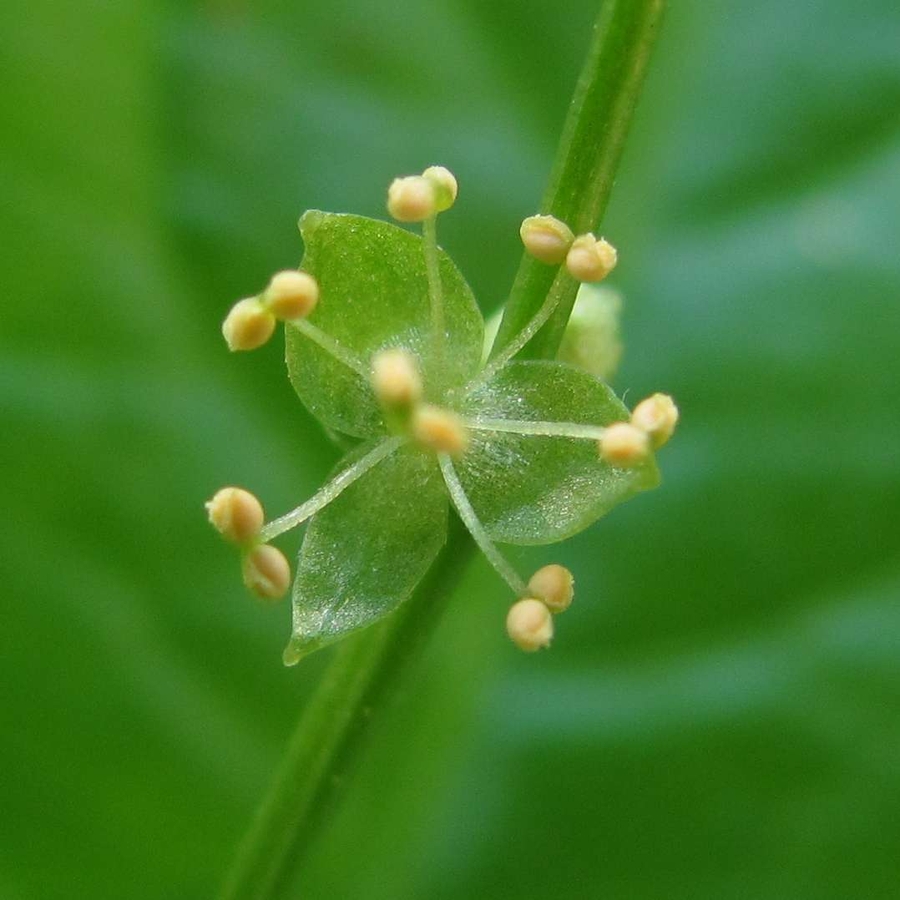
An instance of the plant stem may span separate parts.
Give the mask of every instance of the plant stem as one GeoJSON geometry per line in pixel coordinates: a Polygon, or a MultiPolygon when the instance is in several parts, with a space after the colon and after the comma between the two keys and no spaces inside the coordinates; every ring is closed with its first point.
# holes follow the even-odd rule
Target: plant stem
{"type": "Polygon", "coordinates": [[[436,216],[432,216],[423,222],[423,239],[424,257],[429,290],[431,313],[431,337],[435,356],[442,367],[445,354],[446,335],[443,305],[443,291],[440,272],[436,228],[436,216]]]}
{"type": "MultiPolygon", "coordinates": [[[[605,0],[595,24],[592,42],[568,112],[547,190],[541,204],[541,212],[559,217],[577,234],[595,229],[606,209],[625,140],[663,12],[666,0],[605,0]]],[[[524,253],[492,351],[495,356],[524,327],[547,296],[557,270],[524,253]]],[[[533,358],[552,358],[556,353],[577,294],[579,284],[570,277],[563,295],[549,320],[521,354],[533,358]]]]}
{"type": "MultiPolygon", "coordinates": [[[[298,725],[276,775],[239,850],[220,895],[221,900],[273,900],[289,887],[296,866],[336,795],[336,784],[345,776],[365,744],[371,715],[384,707],[410,662],[417,656],[459,580],[475,545],[457,518],[452,515],[448,543],[413,596],[387,620],[343,642],[298,725]]],[[[593,39],[571,106],[542,210],[558,216],[580,232],[594,227],[605,207],[665,0],[605,0],[595,26],[593,39]]],[[[556,271],[526,256],[520,267],[493,351],[498,352],[521,331],[542,306],[556,271]]],[[[548,322],[523,351],[534,357],[554,357],[578,287],[570,278],[568,287],[548,322]]]]}
{"type": "Polygon", "coordinates": [[[336,797],[337,787],[364,745],[371,719],[381,712],[408,665],[415,660],[465,570],[475,545],[456,516],[451,518],[447,544],[414,595],[388,619],[342,642],[293,734],[279,768],[240,847],[221,892],[220,900],[268,900],[282,895],[289,886],[294,869],[336,797]]]}
{"type": "Polygon", "coordinates": [[[541,306],[522,330],[517,334],[498,352],[494,354],[477,378],[467,386],[467,394],[492,378],[504,366],[520,352],[551,317],[568,290],[571,279],[565,269],[560,267],[554,280],[541,306]]]}
{"type": "Polygon", "coordinates": [[[471,504],[459,479],[449,455],[442,453],[437,456],[447,489],[457,513],[481,551],[496,571],[503,579],[517,597],[527,596],[527,586],[500,552],[482,524],[471,504]]]}

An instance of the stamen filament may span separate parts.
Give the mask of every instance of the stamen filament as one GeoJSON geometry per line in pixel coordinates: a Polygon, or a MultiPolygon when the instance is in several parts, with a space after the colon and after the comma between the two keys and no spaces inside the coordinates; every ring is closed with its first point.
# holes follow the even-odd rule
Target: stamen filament
{"type": "Polygon", "coordinates": [[[488,535],[473,508],[457,475],[450,456],[442,453],[437,455],[444,480],[454,505],[462,520],[480,549],[497,572],[506,582],[517,596],[524,597],[528,595],[528,587],[502,555],[488,535]]]}
{"type": "Polygon", "coordinates": [[[443,302],[443,293],[439,267],[439,259],[436,232],[436,216],[432,215],[423,221],[423,243],[426,272],[428,282],[431,313],[431,319],[432,339],[435,356],[439,360],[443,357],[445,340],[445,324],[443,302]]]}
{"type": "Polygon", "coordinates": [[[494,357],[488,362],[483,370],[469,385],[467,393],[494,377],[500,369],[516,356],[548,320],[557,307],[564,293],[568,289],[571,278],[564,267],[560,267],[544,302],[532,318],[516,336],[494,357]]]}
{"type": "Polygon", "coordinates": [[[521,420],[511,420],[488,418],[463,419],[464,426],[473,430],[489,431],[516,434],[526,436],[568,437],[577,439],[600,440],[606,431],[605,427],[574,423],[521,420]]]}
{"type": "Polygon", "coordinates": [[[400,447],[405,441],[406,437],[398,436],[386,439],[338,475],[321,489],[311,498],[290,512],[266,524],[259,533],[261,541],[266,542],[301,524],[334,500],[348,487],[400,447]]]}
{"type": "Polygon", "coordinates": [[[306,319],[292,320],[289,324],[299,330],[333,357],[368,381],[371,375],[370,367],[351,351],[342,345],[335,339],[306,319]]]}

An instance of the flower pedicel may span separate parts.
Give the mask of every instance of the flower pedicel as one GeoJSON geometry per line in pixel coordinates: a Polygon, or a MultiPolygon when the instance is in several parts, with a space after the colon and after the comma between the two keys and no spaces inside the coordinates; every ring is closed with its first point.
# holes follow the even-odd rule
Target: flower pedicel
{"type": "Polygon", "coordinates": [[[436,242],[436,217],[456,202],[458,182],[446,168],[435,166],[390,184],[387,209],[398,222],[422,222],[422,239],[391,224],[356,216],[309,211],[299,222],[306,250],[301,269],[277,273],[261,295],[240,301],[228,315],[222,329],[230,350],[252,350],[271,338],[277,321],[285,322],[288,374],[301,400],[326,428],[360,442],[338,465],[331,480],[304,504],[264,525],[260,503],[244,489],[223,488],[207,505],[212,525],[240,548],[245,584],[267,601],[286,593],[291,575],[286,558],[269,542],[290,529],[308,522],[294,581],[292,636],[283,656],[286,665],[386,615],[409,597],[445,542],[449,503],[516,599],[509,611],[506,628],[513,642],[528,652],[550,645],[554,617],[572,603],[573,577],[562,565],[545,566],[525,582],[496,545],[552,543],[579,532],[618,503],[659,482],[653,454],[672,434],[679,414],[670,397],[659,393],[639,403],[632,416],[604,383],[588,373],[556,361],[517,361],[516,356],[553,314],[567,281],[601,281],[617,263],[617,252],[606,240],[573,233],[552,216],[533,216],[523,222],[521,234],[527,252],[559,271],[544,303],[522,330],[483,364],[481,357],[484,323],[465,280],[436,242]]]}

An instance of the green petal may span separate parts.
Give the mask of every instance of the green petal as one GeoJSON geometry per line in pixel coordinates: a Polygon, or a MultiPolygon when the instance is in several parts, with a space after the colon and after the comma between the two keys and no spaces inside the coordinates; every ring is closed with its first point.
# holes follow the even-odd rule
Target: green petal
{"type": "MultiPolygon", "coordinates": [[[[355,354],[367,367],[374,352],[391,347],[405,347],[420,357],[429,398],[439,401],[446,390],[467,382],[478,368],[483,338],[483,321],[469,286],[450,258],[440,250],[444,316],[449,347],[441,362],[435,359],[430,334],[431,311],[421,237],[390,224],[354,215],[324,213],[316,210],[307,212],[299,222],[306,249],[301,267],[316,277],[320,286],[320,300],[309,321],[355,354]]],[[[286,327],[286,358],[291,382],[304,404],[329,428],[363,438],[384,432],[382,417],[367,380],[337,360],[295,327],[286,327]]]]}
{"type": "MultiPolygon", "coordinates": [[[[367,473],[311,520],[299,554],[298,568],[293,590],[293,635],[285,655],[285,662],[292,665],[305,655],[383,617],[409,597],[446,540],[448,503],[435,459],[406,444],[367,473]]],[[[357,449],[343,459],[337,471],[342,470],[372,448],[371,444],[357,449]]]]}
{"type": "MultiPolygon", "coordinates": [[[[634,493],[656,486],[660,478],[653,459],[634,469],[614,468],[600,459],[595,440],[512,434],[473,429],[470,447],[457,465],[459,477],[476,512],[492,539],[515,544],[540,544],[558,541],[577,533],[634,493]]],[[[606,384],[589,374],[555,361],[513,362],[467,398],[459,409],[465,417],[558,422],[600,426],[628,419],[628,411],[606,384]]]]}

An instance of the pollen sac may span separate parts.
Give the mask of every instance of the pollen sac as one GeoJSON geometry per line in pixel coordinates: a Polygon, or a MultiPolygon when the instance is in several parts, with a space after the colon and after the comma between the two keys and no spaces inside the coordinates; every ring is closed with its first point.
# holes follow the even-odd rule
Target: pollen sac
{"type": "Polygon", "coordinates": [[[625,468],[636,465],[644,461],[649,455],[649,439],[647,433],[627,422],[619,422],[608,427],[599,442],[601,457],[613,465],[625,468]]]}
{"type": "Polygon", "coordinates": [[[231,310],[222,325],[222,332],[230,351],[249,351],[264,345],[271,337],[275,329],[276,319],[272,312],[265,308],[257,297],[240,300],[231,310]]]}
{"type": "Polygon", "coordinates": [[[525,219],[520,228],[520,236],[527,252],[539,261],[552,265],[559,265],[565,260],[574,239],[573,233],[565,223],[551,215],[536,215],[525,219]]]}
{"type": "Polygon", "coordinates": [[[422,176],[433,184],[435,208],[437,212],[442,212],[451,208],[455,203],[458,193],[458,184],[454,175],[446,168],[442,166],[430,166],[423,171],[422,176]]]}
{"type": "Polygon", "coordinates": [[[314,310],[319,298],[319,287],[315,279],[307,273],[294,270],[288,270],[275,273],[262,296],[262,303],[278,320],[289,321],[307,317],[314,310]]]}
{"type": "Polygon", "coordinates": [[[538,599],[527,598],[518,601],[509,610],[506,621],[507,632],[511,640],[524,652],[534,652],[550,645],[554,629],[551,613],[545,604],[538,599]]]}
{"type": "Polygon", "coordinates": [[[660,393],[655,393],[638,404],[633,411],[631,421],[633,425],[647,434],[654,449],[661,447],[671,438],[679,418],[679,411],[670,395],[660,393]]]}
{"type": "Polygon", "coordinates": [[[380,352],[372,358],[372,385],[379,402],[386,407],[401,408],[408,408],[420,400],[423,392],[422,380],[416,358],[405,349],[393,349],[380,352]]]}
{"type": "Polygon", "coordinates": [[[466,428],[455,414],[439,407],[425,404],[416,410],[413,420],[413,435],[422,446],[438,453],[445,453],[451,456],[461,456],[468,445],[468,434],[466,428]]]}
{"type": "Polygon", "coordinates": [[[613,269],[617,262],[617,250],[603,238],[596,240],[592,234],[585,234],[576,238],[568,252],[566,259],[566,265],[568,270],[573,277],[582,282],[598,282],[604,279],[613,269]]]}
{"type": "Polygon", "coordinates": [[[264,522],[264,511],[260,502],[252,493],[237,487],[226,487],[221,489],[205,504],[210,522],[227,540],[242,545],[254,539],[258,534],[264,522]]]}
{"type": "Polygon", "coordinates": [[[550,564],[536,571],[528,583],[528,589],[531,595],[541,601],[551,612],[555,614],[565,611],[571,604],[574,594],[574,579],[570,570],[558,564],[550,564]]]}
{"type": "Polygon", "coordinates": [[[289,563],[281,551],[269,544],[260,544],[249,551],[243,558],[243,577],[246,587],[259,598],[265,600],[278,600],[288,591],[291,575],[289,563]]]}
{"type": "Polygon", "coordinates": [[[423,176],[410,176],[396,179],[391,183],[388,191],[387,210],[394,219],[401,222],[421,222],[434,216],[438,210],[434,183],[430,179],[423,176]]]}

